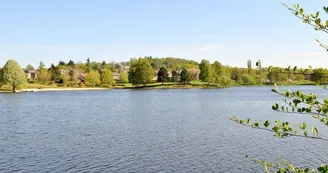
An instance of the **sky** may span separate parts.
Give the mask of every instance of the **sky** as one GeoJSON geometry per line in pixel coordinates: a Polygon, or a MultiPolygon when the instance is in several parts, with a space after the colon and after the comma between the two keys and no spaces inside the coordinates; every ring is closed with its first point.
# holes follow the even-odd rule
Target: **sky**
{"type": "Polygon", "coordinates": [[[41,60],[48,66],[52,63],[57,64],[60,60],[67,61],[71,60],[85,62],[88,57],[93,61],[127,61],[132,57],[152,56],[157,57],[179,57],[199,61],[206,58],[212,62],[217,61],[230,66],[247,67],[247,60],[251,59],[254,63],[260,58],[263,66],[297,66],[305,68],[309,66],[328,68],[326,58],[328,53],[316,43],[315,38],[328,43],[328,37],[303,23],[290,13],[281,3],[293,4],[298,3],[308,12],[315,12],[322,9],[325,4],[323,0],[314,1],[302,0],[286,0],[282,1],[272,0],[232,0],[228,1],[224,0],[91,0],[57,0],[53,1],[37,0],[0,0],[0,66],[4,65],[8,59],[16,59],[24,68],[28,63],[37,66],[41,60]]]}

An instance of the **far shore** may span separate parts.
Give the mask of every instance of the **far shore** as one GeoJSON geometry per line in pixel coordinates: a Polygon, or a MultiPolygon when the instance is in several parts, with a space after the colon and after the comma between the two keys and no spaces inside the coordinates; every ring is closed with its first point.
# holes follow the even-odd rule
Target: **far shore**
{"type": "MultiPolygon", "coordinates": [[[[18,92],[45,92],[66,91],[101,91],[105,90],[122,89],[143,89],[147,90],[156,89],[219,89],[233,87],[257,87],[274,86],[272,85],[267,85],[269,84],[263,85],[242,85],[234,86],[222,87],[210,85],[211,86],[204,85],[190,84],[185,85],[179,84],[181,85],[173,84],[159,84],[153,85],[155,84],[151,84],[147,85],[142,85],[137,87],[131,86],[124,86],[104,87],[46,87],[41,89],[39,88],[28,88],[15,91],[18,92]]],[[[280,86],[297,86],[312,85],[316,85],[314,84],[277,84],[280,86]]],[[[7,93],[14,92],[8,89],[6,90],[1,89],[3,90],[0,90],[0,93],[7,93]]]]}

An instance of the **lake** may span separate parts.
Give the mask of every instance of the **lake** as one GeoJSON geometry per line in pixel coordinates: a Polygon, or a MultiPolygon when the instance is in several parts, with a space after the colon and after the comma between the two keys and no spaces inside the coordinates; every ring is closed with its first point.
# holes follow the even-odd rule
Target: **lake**
{"type": "MultiPolygon", "coordinates": [[[[181,89],[159,90],[119,90],[97,91],[74,91],[0,94],[0,120],[0,172],[152,172],[264,172],[263,167],[255,164],[245,158],[246,154],[261,159],[277,160],[278,153],[299,166],[309,165],[314,166],[327,162],[328,158],[327,142],[317,140],[298,138],[276,139],[272,133],[239,125],[229,120],[228,116],[234,115],[245,119],[249,117],[256,120],[286,120],[298,123],[306,121],[311,125],[317,126],[322,137],[328,138],[328,130],[316,120],[307,115],[291,114],[284,114],[272,111],[271,107],[274,102],[281,103],[280,97],[271,92],[272,87],[235,87],[223,89],[181,89]]],[[[312,86],[294,86],[283,88],[297,89],[318,94],[320,98],[328,96],[328,91],[312,86]]]]}

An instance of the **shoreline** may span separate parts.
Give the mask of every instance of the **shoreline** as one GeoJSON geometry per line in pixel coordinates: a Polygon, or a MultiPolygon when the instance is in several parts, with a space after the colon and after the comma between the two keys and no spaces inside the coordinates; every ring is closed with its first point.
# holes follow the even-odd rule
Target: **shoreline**
{"type": "MultiPolygon", "coordinates": [[[[164,89],[220,89],[236,87],[258,87],[275,86],[273,85],[241,85],[235,86],[219,87],[215,86],[197,85],[167,85],[163,84],[165,85],[150,85],[135,87],[125,86],[127,87],[113,87],[109,88],[99,87],[93,87],[87,88],[89,87],[81,88],[45,88],[41,89],[35,88],[30,88],[18,90],[15,92],[50,92],[71,91],[100,91],[109,90],[122,89],[143,90],[164,89]]],[[[315,86],[315,84],[281,84],[277,86],[315,86]]],[[[13,91],[7,90],[0,90],[0,93],[13,93],[13,91]]]]}

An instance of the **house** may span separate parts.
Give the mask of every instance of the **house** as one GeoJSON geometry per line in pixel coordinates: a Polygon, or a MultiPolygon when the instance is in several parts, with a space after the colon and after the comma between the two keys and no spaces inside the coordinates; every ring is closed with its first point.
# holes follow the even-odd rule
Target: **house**
{"type": "Polygon", "coordinates": [[[37,71],[33,69],[29,69],[31,70],[25,70],[25,73],[28,79],[32,79],[32,80],[36,79],[37,75],[37,71]]]}
{"type": "Polygon", "coordinates": [[[87,75],[87,73],[80,73],[78,74],[78,78],[80,81],[84,81],[84,80],[87,75]]]}
{"type": "Polygon", "coordinates": [[[62,75],[67,74],[71,71],[67,69],[60,69],[60,72],[62,75]]]}
{"type": "Polygon", "coordinates": [[[172,71],[169,71],[168,73],[168,77],[171,78],[172,78],[172,71]]]}
{"type": "Polygon", "coordinates": [[[119,79],[120,73],[116,72],[114,72],[112,73],[114,80],[118,81],[119,79]]]}

